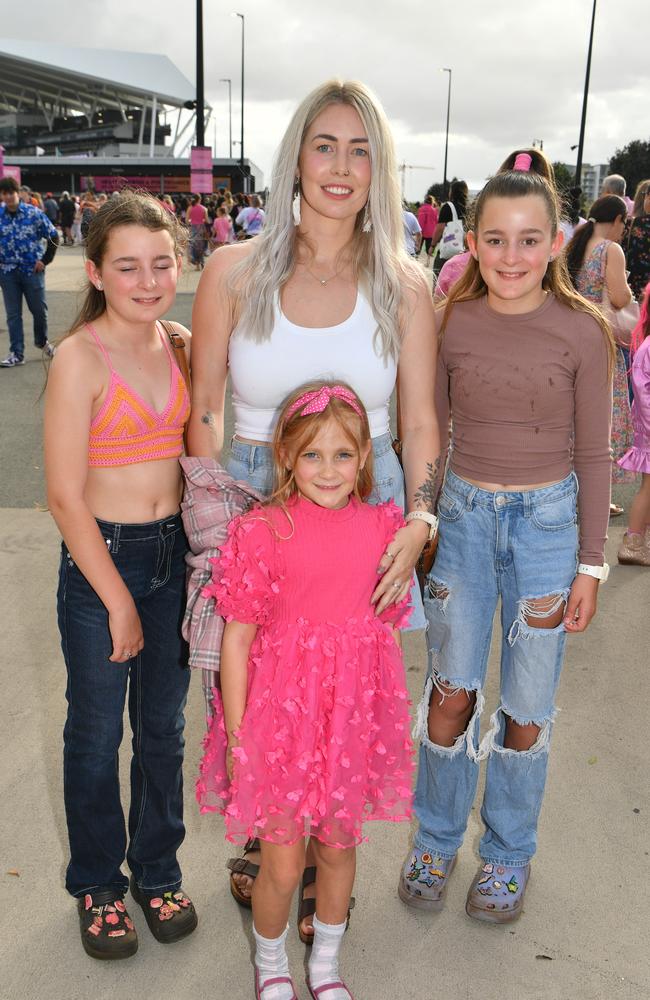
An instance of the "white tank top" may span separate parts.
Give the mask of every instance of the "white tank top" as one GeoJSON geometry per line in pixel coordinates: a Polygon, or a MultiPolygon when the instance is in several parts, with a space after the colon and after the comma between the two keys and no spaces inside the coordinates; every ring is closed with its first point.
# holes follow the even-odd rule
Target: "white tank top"
{"type": "Polygon", "coordinates": [[[289,394],[303,383],[314,380],[339,380],[347,382],[358,394],[368,413],[371,436],[376,437],[389,432],[389,401],[396,382],[396,361],[390,356],[386,361],[375,350],[374,339],[377,323],[367,300],[359,290],[354,310],[345,321],[335,326],[323,328],[305,328],[292,323],[281,311],[278,298],[275,324],[269,341],[259,344],[246,337],[239,326],[232,333],[229,344],[229,362],[235,423],[235,433],[238,437],[267,442],[272,439],[278,409],[289,394]]]}

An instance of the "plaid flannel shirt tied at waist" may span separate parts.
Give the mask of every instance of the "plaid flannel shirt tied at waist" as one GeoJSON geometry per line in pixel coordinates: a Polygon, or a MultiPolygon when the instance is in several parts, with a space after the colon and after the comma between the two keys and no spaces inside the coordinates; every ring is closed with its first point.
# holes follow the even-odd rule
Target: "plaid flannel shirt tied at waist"
{"type": "Polygon", "coordinates": [[[213,676],[204,677],[204,689],[208,691],[216,685],[224,623],[215,606],[213,597],[205,598],[202,593],[212,574],[211,560],[219,555],[219,547],[226,541],[229,521],[265,498],[246,482],[234,480],[214,458],[183,457],[180,461],[185,480],[184,496],[181,505],[182,520],[190,548],[186,561],[188,565],[187,603],[181,632],[190,646],[189,665],[194,668],[201,668],[213,676]]]}

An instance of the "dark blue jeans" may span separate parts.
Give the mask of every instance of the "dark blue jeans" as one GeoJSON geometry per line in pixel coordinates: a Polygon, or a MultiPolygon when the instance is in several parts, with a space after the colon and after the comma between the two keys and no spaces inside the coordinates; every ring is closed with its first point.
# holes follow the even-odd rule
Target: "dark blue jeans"
{"type": "Polygon", "coordinates": [[[139,887],[147,892],[175,890],[182,882],[176,853],[184,838],[182,769],[184,748],[184,709],[190,677],[187,647],[180,634],[185,598],[185,554],[188,546],[179,515],[142,525],[97,522],[115,563],[135,601],[143,627],[144,649],[127,664],[108,662],[112,651],[106,608],[76,566],[63,544],[58,593],[58,616],[67,675],[68,712],[64,732],[64,793],[70,850],[65,886],[75,898],[102,886],[125,891],[129,881],[120,869],[125,857],[139,887]],[[123,716],[127,690],[129,715],[132,732],[131,791],[127,840],[119,787],[118,752],[123,736],[123,716]]]}
{"type": "Polygon", "coordinates": [[[18,268],[6,273],[0,271],[0,286],[2,290],[10,339],[10,351],[21,357],[24,357],[24,337],[22,313],[23,296],[34,320],[34,342],[36,347],[43,348],[48,338],[47,307],[45,295],[45,272],[22,273],[18,268]]]}

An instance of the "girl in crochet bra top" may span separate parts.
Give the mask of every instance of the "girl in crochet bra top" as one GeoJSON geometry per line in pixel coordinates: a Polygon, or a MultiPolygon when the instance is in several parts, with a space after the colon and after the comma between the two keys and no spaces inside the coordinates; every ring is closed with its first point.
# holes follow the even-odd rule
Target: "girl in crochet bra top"
{"type": "MultiPolygon", "coordinates": [[[[120,901],[129,884],[120,868],[125,835],[115,760],[119,746],[126,689],[130,681],[129,707],[139,763],[132,769],[131,816],[137,818],[138,839],[130,843],[128,857],[138,901],[180,890],[180,872],[175,853],[183,838],[182,803],[183,710],[189,678],[180,626],[183,611],[186,543],[179,515],[183,429],[189,413],[189,391],[158,321],[174,302],[183,241],[179,223],[151,196],[124,192],[108,201],[91,220],[86,243],[87,292],[80,314],[55,351],[46,390],[44,435],[48,504],[63,537],[58,606],[63,651],[68,673],[68,715],[64,736],[66,763],[65,799],[71,855],[66,882],[70,894],[86,899],[80,910],[82,944],[93,957],[119,958],[136,950],[135,930],[120,901]],[[106,905],[119,916],[121,935],[102,915],[106,905]]],[[[175,938],[194,929],[197,914],[183,893],[162,936],[175,938]]],[[[189,353],[189,332],[175,324],[175,330],[189,353]]]]}

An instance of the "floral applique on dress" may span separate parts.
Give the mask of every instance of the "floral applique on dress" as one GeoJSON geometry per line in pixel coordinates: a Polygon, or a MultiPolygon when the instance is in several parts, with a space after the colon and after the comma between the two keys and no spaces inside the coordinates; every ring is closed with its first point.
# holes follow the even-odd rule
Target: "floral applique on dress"
{"type": "Polygon", "coordinates": [[[370,603],[380,556],[404,518],[394,503],[370,507],[351,498],[345,509],[330,511],[302,499],[289,507],[293,530],[278,507],[259,508],[234,521],[208,590],[215,599],[215,610],[225,618],[259,625],[249,656],[247,707],[238,735],[232,784],[225,773],[225,732],[220,699],[216,691],[216,714],[205,740],[197,795],[202,811],[222,811],[225,817],[228,839],[241,845],[252,836],[287,845],[309,834],[332,846],[345,847],[361,842],[364,819],[404,820],[410,817],[413,756],[409,730],[409,706],[402,659],[390,626],[405,624],[408,616],[407,600],[378,617],[370,603]]]}

